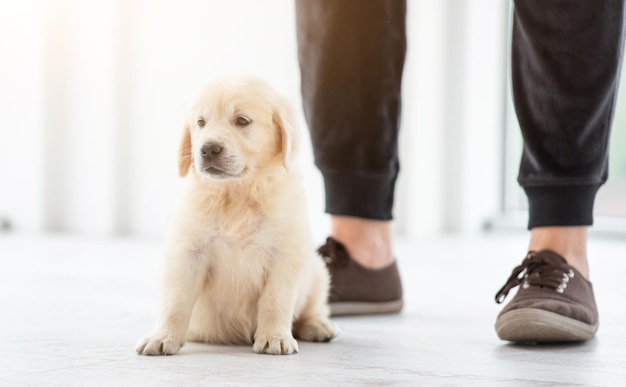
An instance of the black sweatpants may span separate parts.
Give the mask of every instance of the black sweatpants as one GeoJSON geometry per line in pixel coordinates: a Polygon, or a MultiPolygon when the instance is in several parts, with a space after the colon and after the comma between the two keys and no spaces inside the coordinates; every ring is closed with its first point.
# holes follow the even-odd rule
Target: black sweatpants
{"type": "MultiPolygon", "coordinates": [[[[590,225],[593,221],[592,213],[595,194],[608,176],[608,140],[618,86],[624,36],[624,0],[515,0],[512,42],[512,81],[515,107],[524,139],[524,146],[518,181],[526,192],[529,202],[529,228],[541,226],[590,225]]],[[[310,130],[316,164],[324,177],[327,213],[382,220],[391,220],[395,182],[399,171],[398,138],[401,98],[401,84],[406,48],[405,19],[407,3],[403,0],[296,0],[297,31],[304,111],[310,130]]]]}

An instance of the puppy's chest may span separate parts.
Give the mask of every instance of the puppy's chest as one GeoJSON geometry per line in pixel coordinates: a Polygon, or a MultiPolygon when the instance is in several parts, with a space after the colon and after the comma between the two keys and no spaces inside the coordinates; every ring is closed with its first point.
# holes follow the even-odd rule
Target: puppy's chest
{"type": "Polygon", "coordinates": [[[261,216],[244,222],[232,224],[216,222],[207,229],[207,244],[205,250],[212,271],[224,271],[231,272],[235,271],[244,272],[261,270],[267,267],[271,258],[275,253],[276,247],[272,240],[270,231],[267,223],[261,216]]]}
{"type": "Polygon", "coordinates": [[[216,219],[208,225],[206,231],[210,241],[216,246],[231,249],[238,249],[262,243],[263,239],[263,235],[267,233],[267,223],[262,215],[244,220],[234,219],[229,221],[221,219],[216,219]]]}

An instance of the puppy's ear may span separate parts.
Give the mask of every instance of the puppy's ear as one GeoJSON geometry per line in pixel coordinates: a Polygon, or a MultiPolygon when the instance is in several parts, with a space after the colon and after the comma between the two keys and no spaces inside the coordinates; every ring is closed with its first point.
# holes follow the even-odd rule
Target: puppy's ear
{"type": "Polygon", "coordinates": [[[273,122],[278,134],[278,146],[279,152],[282,156],[283,165],[288,172],[291,166],[293,156],[297,147],[298,142],[297,135],[297,130],[295,122],[295,115],[292,108],[287,101],[283,100],[274,111],[273,118],[273,122]]]}
{"type": "Polygon", "coordinates": [[[192,146],[191,141],[191,135],[189,127],[185,125],[179,147],[178,160],[178,168],[180,177],[184,177],[188,174],[191,167],[193,163],[192,146]]]}

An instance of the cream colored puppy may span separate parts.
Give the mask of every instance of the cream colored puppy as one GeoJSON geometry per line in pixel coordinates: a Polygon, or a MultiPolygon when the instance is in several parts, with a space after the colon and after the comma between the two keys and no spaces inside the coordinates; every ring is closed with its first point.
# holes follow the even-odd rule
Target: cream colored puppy
{"type": "Polygon", "coordinates": [[[153,333],[138,344],[136,352],[146,355],[175,355],[187,340],[223,344],[252,344],[256,353],[289,354],[299,351],[295,337],[307,341],[329,341],[337,335],[337,328],[328,320],[329,312],[326,302],[329,285],[329,277],[322,260],[313,252],[303,194],[293,163],[297,142],[293,119],[287,103],[262,81],[250,77],[222,79],[209,84],[193,106],[186,122],[180,147],[179,173],[185,177],[181,196],[178,201],[173,224],[166,246],[162,295],[161,316],[153,333]]]}

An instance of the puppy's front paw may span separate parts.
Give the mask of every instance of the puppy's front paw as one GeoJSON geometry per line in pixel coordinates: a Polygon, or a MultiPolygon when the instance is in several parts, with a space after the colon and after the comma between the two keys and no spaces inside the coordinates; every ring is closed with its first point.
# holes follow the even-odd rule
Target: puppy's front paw
{"type": "Polygon", "coordinates": [[[263,353],[277,355],[293,354],[298,352],[298,345],[296,340],[290,335],[258,335],[255,340],[253,347],[254,351],[258,353],[263,353]]]}
{"type": "Polygon", "coordinates": [[[325,319],[313,320],[306,320],[299,323],[294,327],[294,334],[301,340],[313,342],[327,342],[333,339],[339,334],[339,330],[335,325],[335,324],[328,319],[324,318],[325,319]]]}
{"type": "Polygon", "coordinates": [[[173,355],[179,352],[184,343],[181,341],[168,336],[154,336],[152,337],[141,339],[136,348],[136,352],[141,355],[173,355]]]}

